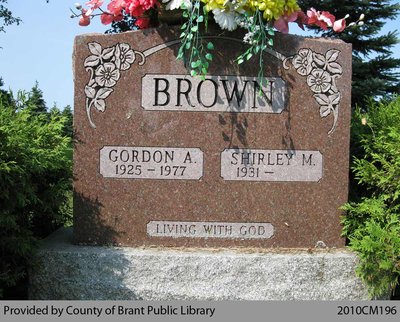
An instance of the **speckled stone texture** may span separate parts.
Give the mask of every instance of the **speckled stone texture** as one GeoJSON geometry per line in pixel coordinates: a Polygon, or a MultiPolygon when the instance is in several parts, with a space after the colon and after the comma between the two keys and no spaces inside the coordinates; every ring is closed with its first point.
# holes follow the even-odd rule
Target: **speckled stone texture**
{"type": "Polygon", "coordinates": [[[30,299],[35,300],[367,300],[368,296],[365,287],[355,276],[354,271],[357,259],[354,254],[343,249],[324,251],[283,251],[272,252],[256,250],[173,249],[85,246],[75,246],[71,244],[72,234],[71,229],[61,229],[45,241],[38,255],[39,264],[31,275],[30,299]]]}
{"type": "MultiPolygon", "coordinates": [[[[226,107],[226,111],[214,110],[193,101],[192,111],[176,110],[176,77],[187,79],[188,72],[181,61],[176,60],[180,31],[179,27],[154,29],[111,35],[93,34],[78,36],[75,41],[74,54],[75,95],[74,112],[75,141],[74,154],[74,212],[75,242],[84,245],[208,247],[312,248],[321,241],[328,247],[344,247],[344,240],[341,236],[340,208],[348,199],[348,181],[351,68],[351,46],[339,40],[311,38],[277,34],[274,39],[274,50],[265,54],[264,76],[284,80],[286,87],[284,110],[277,113],[230,112],[222,83],[218,83],[220,96],[216,103],[226,107]],[[105,146],[134,147],[183,148],[200,149],[203,154],[203,175],[190,180],[151,180],[143,178],[104,177],[100,170],[100,152],[105,146]],[[221,176],[221,153],[227,149],[234,151],[305,151],[313,151],[324,159],[314,166],[322,167],[322,178],[318,181],[302,182],[290,177],[291,171],[281,171],[284,181],[227,180],[221,176]],[[149,236],[146,226],[151,222],[206,222],[271,224],[275,229],[272,238],[251,239],[241,238],[212,238],[149,236]],[[160,75],[175,81],[169,85],[171,104],[162,107],[163,111],[147,110],[155,105],[142,100],[144,94],[150,101],[158,93],[160,106],[166,101],[165,81],[160,81],[159,93],[152,88],[142,88],[142,84],[155,84],[154,75],[160,75]]],[[[239,66],[233,61],[246,47],[240,41],[243,34],[218,32],[209,75],[225,77],[238,76],[256,79],[259,70],[257,56],[239,66]]],[[[202,101],[213,96],[212,83],[209,79],[206,83],[212,91],[200,93],[202,101]]],[[[188,90],[188,83],[182,80],[180,98],[182,102],[188,100],[184,93],[188,90]]],[[[310,168],[315,165],[309,159],[300,157],[310,168]]],[[[249,103],[260,98],[245,94],[249,103]]],[[[282,162],[281,156],[275,156],[275,163],[282,162]]],[[[191,96],[199,100],[194,89],[191,96]]]]}

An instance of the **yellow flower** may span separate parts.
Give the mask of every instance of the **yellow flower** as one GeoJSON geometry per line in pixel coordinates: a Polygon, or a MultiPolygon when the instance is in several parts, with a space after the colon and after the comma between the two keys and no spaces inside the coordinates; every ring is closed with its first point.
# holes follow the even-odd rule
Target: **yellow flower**
{"type": "Polygon", "coordinates": [[[242,12],[243,10],[243,6],[249,1],[247,0],[236,0],[234,5],[232,1],[226,0],[201,0],[205,5],[207,12],[211,11],[215,9],[220,9],[222,10],[227,9],[232,10],[232,8],[237,12],[242,12]]]}
{"type": "MultiPolygon", "coordinates": [[[[242,13],[243,10],[249,13],[254,13],[257,9],[263,12],[263,18],[268,21],[272,20],[276,20],[285,14],[289,15],[294,12],[300,10],[297,0],[236,0],[235,7],[235,11],[242,13]]],[[[205,5],[207,12],[211,11],[215,9],[219,9],[224,10],[232,7],[232,2],[228,0],[201,0],[205,5]]]]}
{"type": "Polygon", "coordinates": [[[298,3],[297,5],[297,0],[249,0],[246,5],[249,9],[248,11],[251,12],[258,10],[263,12],[263,18],[268,21],[273,20],[279,19],[282,15],[287,14],[289,15],[294,12],[300,10],[298,3]]]}
{"type": "Polygon", "coordinates": [[[226,1],[227,0],[202,0],[203,4],[204,2],[205,4],[206,9],[208,12],[213,10],[214,9],[224,9],[225,6],[224,5],[226,1]]]}

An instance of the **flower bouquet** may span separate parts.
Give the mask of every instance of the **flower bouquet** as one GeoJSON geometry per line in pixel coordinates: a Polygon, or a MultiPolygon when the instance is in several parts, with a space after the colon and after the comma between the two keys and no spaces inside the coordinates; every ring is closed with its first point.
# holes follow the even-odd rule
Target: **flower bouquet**
{"type": "MultiPolygon", "coordinates": [[[[304,25],[320,27],[325,30],[330,28],[337,32],[343,31],[346,27],[346,20],[348,16],[338,19],[330,13],[324,11],[320,12],[313,8],[303,11],[295,0],[159,0],[109,0],[105,7],[105,0],[91,0],[86,3],[84,8],[79,4],[74,5],[79,12],[72,11],[72,17],[78,17],[80,26],[88,26],[94,17],[99,16],[102,23],[106,25],[120,22],[127,17],[134,18],[134,29],[143,29],[151,27],[156,27],[159,23],[159,19],[164,11],[181,10],[177,13],[183,18],[181,26],[181,44],[177,58],[186,60],[191,76],[207,74],[209,65],[213,58],[214,44],[210,41],[205,42],[202,36],[202,32],[207,31],[209,19],[213,19],[221,29],[231,31],[240,28],[245,30],[243,40],[248,46],[246,50],[237,57],[236,62],[241,64],[257,54],[259,58],[259,77],[263,79],[263,52],[273,46],[273,38],[276,31],[288,34],[289,28],[289,23],[296,23],[304,30],[304,25]]],[[[363,25],[364,14],[356,21],[347,26],[363,25]]]]}

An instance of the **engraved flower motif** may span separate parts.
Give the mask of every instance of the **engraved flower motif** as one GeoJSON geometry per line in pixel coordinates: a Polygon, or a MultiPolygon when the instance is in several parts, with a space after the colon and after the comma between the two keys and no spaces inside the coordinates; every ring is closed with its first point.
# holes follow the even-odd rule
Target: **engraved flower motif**
{"type": "Polygon", "coordinates": [[[120,74],[119,70],[114,63],[108,62],[102,65],[98,66],[96,70],[95,71],[95,80],[98,85],[102,87],[113,87],[119,79],[120,78],[120,74]]]}
{"type": "Polygon", "coordinates": [[[305,76],[309,75],[311,73],[312,69],[313,54],[311,50],[309,49],[301,49],[295,57],[293,58],[292,63],[295,68],[300,75],[305,76]]]}
{"type": "Polygon", "coordinates": [[[128,44],[122,43],[124,44],[119,44],[116,46],[115,53],[115,63],[117,68],[121,70],[125,70],[129,69],[131,65],[135,60],[135,56],[134,52],[130,47],[128,44]]]}
{"type": "Polygon", "coordinates": [[[307,78],[307,83],[311,90],[315,93],[322,93],[326,92],[331,88],[331,84],[332,78],[329,73],[321,69],[313,69],[310,74],[307,78]]]}

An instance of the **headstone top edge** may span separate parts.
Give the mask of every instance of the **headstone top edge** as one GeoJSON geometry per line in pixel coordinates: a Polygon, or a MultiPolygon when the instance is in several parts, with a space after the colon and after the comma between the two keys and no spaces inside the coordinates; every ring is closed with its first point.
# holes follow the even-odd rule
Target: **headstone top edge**
{"type": "MultiPolygon", "coordinates": [[[[151,28],[140,30],[133,30],[120,33],[109,34],[93,32],[89,33],[80,34],[75,36],[75,42],[81,41],[87,38],[99,37],[103,38],[108,38],[113,37],[117,38],[123,35],[127,35],[136,33],[151,34],[158,31],[169,30],[173,29],[180,30],[180,26],[171,26],[164,25],[155,28],[151,28]]],[[[340,45],[352,46],[352,44],[344,41],[340,39],[328,37],[308,36],[304,36],[290,33],[286,34],[278,32],[276,32],[277,37],[290,38],[293,40],[306,41],[314,41],[323,42],[340,45]]],[[[219,35],[222,37],[237,37],[237,33],[242,31],[238,29],[232,32],[222,31],[220,29],[219,35]]]]}

